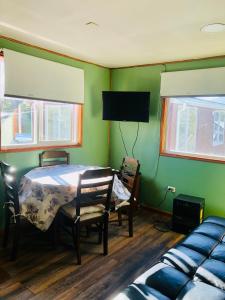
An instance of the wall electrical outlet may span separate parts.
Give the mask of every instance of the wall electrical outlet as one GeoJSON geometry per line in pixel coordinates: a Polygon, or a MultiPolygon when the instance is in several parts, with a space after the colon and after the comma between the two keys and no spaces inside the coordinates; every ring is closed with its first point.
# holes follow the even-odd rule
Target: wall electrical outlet
{"type": "Polygon", "coordinates": [[[167,191],[172,191],[170,192],[174,193],[176,192],[176,188],[172,186],[168,186],[167,189],[167,191]]]}

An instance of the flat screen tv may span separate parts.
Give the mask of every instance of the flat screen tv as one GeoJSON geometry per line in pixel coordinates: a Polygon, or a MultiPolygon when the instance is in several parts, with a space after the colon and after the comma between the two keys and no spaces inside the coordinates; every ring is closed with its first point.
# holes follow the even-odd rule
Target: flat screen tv
{"type": "Polygon", "coordinates": [[[102,91],[103,99],[103,120],[126,121],[145,122],[149,122],[149,116],[150,96],[150,92],[142,92],[120,91],[102,91]]]}

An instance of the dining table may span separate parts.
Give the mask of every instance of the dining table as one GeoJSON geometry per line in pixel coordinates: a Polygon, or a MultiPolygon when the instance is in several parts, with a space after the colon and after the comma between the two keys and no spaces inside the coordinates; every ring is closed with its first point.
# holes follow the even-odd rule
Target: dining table
{"type": "MultiPolygon", "coordinates": [[[[70,202],[76,198],[79,179],[79,176],[88,170],[98,169],[102,167],[97,166],[68,164],[63,164],[59,165],[42,167],[38,167],[31,170],[22,177],[20,182],[19,189],[20,214],[39,229],[45,232],[50,227],[60,207],[70,202]]],[[[116,177],[113,186],[112,198],[115,201],[119,199],[126,202],[130,196],[129,192],[116,177]]]]}

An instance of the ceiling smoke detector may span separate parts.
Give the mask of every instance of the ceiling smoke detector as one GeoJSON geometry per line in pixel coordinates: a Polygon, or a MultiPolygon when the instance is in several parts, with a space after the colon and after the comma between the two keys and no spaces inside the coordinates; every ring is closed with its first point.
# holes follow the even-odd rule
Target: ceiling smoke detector
{"type": "Polygon", "coordinates": [[[221,23],[211,23],[213,24],[208,24],[203,26],[201,29],[202,32],[216,33],[220,32],[224,32],[225,30],[225,24],[221,23]]]}

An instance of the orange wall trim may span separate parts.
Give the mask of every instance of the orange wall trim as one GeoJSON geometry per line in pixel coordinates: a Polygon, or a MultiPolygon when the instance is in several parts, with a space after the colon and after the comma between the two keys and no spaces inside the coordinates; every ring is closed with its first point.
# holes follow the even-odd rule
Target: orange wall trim
{"type": "Polygon", "coordinates": [[[110,69],[124,69],[129,68],[146,67],[157,66],[162,65],[173,64],[182,63],[186,63],[196,61],[208,60],[213,59],[224,59],[225,57],[225,55],[218,55],[220,56],[215,56],[205,57],[199,58],[201,57],[196,58],[180,60],[168,61],[154,63],[144,64],[135,65],[125,66],[118,67],[112,68],[110,69]]]}
{"type": "Polygon", "coordinates": [[[112,67],[110,68],[103,65],[84,60],[68,55],[64,54],[51,50],[38,46],[31,44],[12,38],[2,35],[0,35],[0,38],[13,42],[23,45],[41,50],[50,53],[67,58],[80,62],[91,64],[100,67],[113,70],[114,69],[137,68],[135,67],[145,67],[161,65],[170,64],[183,63],[188,62],[205,60],[216,59],[221,59],[225,58],[225,55],[214,56],[206,57],[201,57],[189,59],[180,60],[168,61],[154,63],[125,66],[117,67],[112,67]]]}
{"type": "Polygon", "coordinates": [[[51,50],[38,46],[21,41],[15,39],[2,35],[0,35],[0,38],[13,42],[30,47],[47,52],[55,55],[64,57],[65,58],[71,59],[76,61],[90,64],[95,65],[99,67],[106,68],[105,66],[88,61],[83,60],[69,55],[64,54],[51,50]]]}

